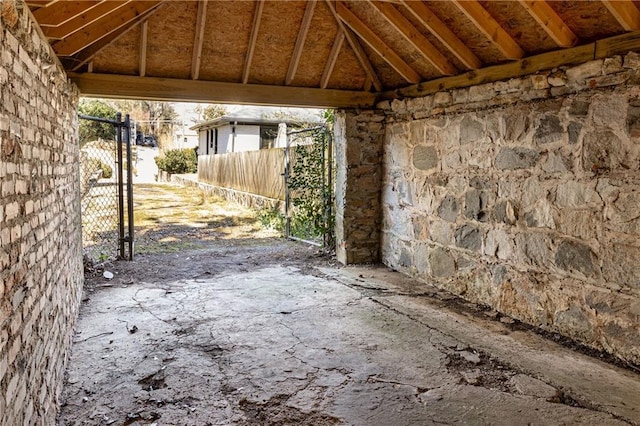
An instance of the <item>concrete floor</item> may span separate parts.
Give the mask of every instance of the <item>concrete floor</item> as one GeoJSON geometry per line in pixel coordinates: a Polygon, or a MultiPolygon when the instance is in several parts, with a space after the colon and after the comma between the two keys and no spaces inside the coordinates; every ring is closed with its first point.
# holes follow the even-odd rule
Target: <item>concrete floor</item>
{"type": "Polygon", "coordinates": [[[256,244],[228,245],[223,248],[142,257],[132,263],[115,264],[116,279],[108,281],[99,275],[88,278],[87,291],[76,334],[63,397],[59,425],[130,425],[421,425],[446,424],[499,425],[640,424],[640,376],[570,350],[530,332],[517,330],[492,313],[475,312],[447,295],[382,268],[340,268],[314,258],[307,247],[281,240],[271,240],[256,244]]]}

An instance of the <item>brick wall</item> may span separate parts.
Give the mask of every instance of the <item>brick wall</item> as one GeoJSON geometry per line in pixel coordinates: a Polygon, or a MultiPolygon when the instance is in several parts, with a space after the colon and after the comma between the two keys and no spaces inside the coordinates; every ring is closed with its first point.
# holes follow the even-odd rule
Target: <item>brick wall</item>
{"type": "Polygon", "coordinates": [[[79,210],[78,147],[76,133],[76,114],[77,92],[55,61],[49,46],[33,24],[23,2],[2,0],[0,6],[0,243],[0,425],[54,424],[58,397],[60,393],[72,329],[77,313],[83,278],[79,210]]]}
{"type": "Polygon", "coordinates": [[[522,78],[449,91],[422,98],[384,102],[378,106],[387,113],[382,204],[383,218],[381,250],[384,264],[437,285],[474,302],[489,305],[506,314],[530,324],[561,333],[625,359],[640,363],[640,115],[639,56],[632,52],[624,57],[619,56],[522,78]]]}

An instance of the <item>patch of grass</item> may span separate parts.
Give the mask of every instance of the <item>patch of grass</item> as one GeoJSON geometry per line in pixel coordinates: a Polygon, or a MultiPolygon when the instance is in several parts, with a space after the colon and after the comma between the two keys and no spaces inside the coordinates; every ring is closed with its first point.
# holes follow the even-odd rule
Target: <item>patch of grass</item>
{"type": "Polygon", "coordinates": [[[226,239],[259,238],[279,236],[275,231],[267,230],[262,227],[255,212],[215,196],[209,195],[197,188],[166,184],[139,184],[134,186],[134,213],[136,253],[170,253],[203,247],[217,240],[226,239]]]}

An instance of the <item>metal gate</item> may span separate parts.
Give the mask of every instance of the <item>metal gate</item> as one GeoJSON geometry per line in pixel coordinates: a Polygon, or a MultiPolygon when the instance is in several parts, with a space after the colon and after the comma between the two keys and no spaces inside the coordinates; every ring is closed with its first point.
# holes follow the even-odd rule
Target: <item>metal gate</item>
{"type": "Polygon", "coordinates": [[[89,120],[112,125],[114,130],[114,140],[99,140],[87,143],[80,149],[81,154],[80,170],[82,233],[84,254],[87,259],[93,262],[101,262],[115,258],[133,260],[134,246],[132,158],[131,128],[128,114],[122,121],[122,115],[118,113],[115,120],[79,115],[80,119],[89,120]]]}
{"type": "Polygon", "coordinates": [[[285,151],[285,202],[286,216],[285,235],[289,238],[303,241],[320,246],[333,247],[334,241],[334,218],[333,199],[334,189],[332,141],[331,132],[325,126],[287,132],[287,147],[285,151]]]}

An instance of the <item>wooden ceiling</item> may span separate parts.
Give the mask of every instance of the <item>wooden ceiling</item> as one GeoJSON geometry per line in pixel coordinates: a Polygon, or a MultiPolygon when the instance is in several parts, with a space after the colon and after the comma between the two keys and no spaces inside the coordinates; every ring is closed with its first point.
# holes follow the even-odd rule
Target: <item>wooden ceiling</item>
{"type": "Polygon", "coordinates": [[[444,89],[510,77],[570,63],[583,62],[602,55],[640,49],[640,2],[623,0],[577,1],[512,0],[508,1],[469,0],[429,1],[402,0],[386,1],[350,1],[320,0],[298,1],[267,0],[245,1],[217,0],[182,1],[172,0],[25,0],[65,68],[84,94],[92,96],[329,107],[369,106],[382,98],[417,96],[444,89]]]}

